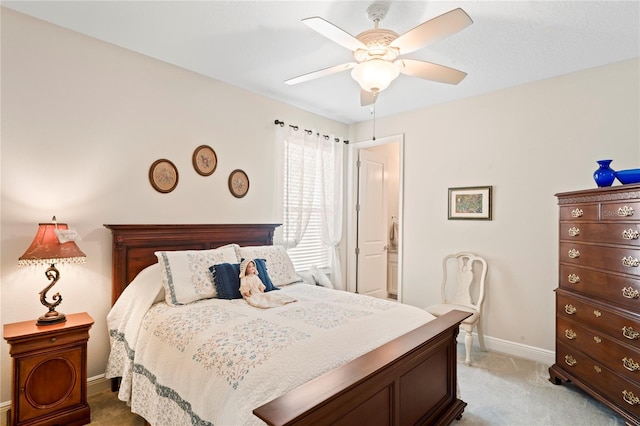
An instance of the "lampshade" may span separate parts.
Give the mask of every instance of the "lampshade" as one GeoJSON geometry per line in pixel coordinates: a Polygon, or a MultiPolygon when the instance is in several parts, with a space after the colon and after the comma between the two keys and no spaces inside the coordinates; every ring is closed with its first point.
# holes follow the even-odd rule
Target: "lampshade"
{"type": "Polygon", "coordinates": [[[60,274],[54,263],[84,263],[87,257],[78,247],[74,241],[78,238],[74,231],[69,230],[66,224],[59,224],[55,222],[55,215],[52,219],[55,223],[40,223],[38,230],[30,246],[19,259],[19,265],[50,265],[44,273],[51,283],[40,292],[40,300],[43,305],[48,308],[47,312],[39,318],[36,324],[42,326],[52,325],[66,321],[65,313],[60,313],[55,310],[62,301],[62,296],[58,293],[52,296],[53,302],[47,301],[47,292],[58,282],[60,274]]]}
{"type": "Polygon", "coordinates": [[[371,59],[367,61],[360,63],[353,68],[351,75],[359,84],[362,89],[368,92],[379,92],[387,88],[392,81],[399,76],[399,69],[394,63],[380,59],[371,59]]]}
{"type": "Polygon", "coordinates": [[[79,248],[74,241],[69,241],[60,243],[56,230],[68,230],[67,224],[55,223],[40,223],[38,230],[30,246],[19,259],[18,265],[48,265],[58,263],[84,263],[86,260],[86,255],[79,248]]]}

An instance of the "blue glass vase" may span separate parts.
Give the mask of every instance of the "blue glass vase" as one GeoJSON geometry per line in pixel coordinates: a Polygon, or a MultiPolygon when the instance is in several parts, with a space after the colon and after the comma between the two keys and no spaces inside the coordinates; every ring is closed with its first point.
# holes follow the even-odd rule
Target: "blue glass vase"
{"type": "Polygon", "coordinates": [[[609,167],[612,160],[598,160],[599,168],[594,172],[593,176],[596,183],[599,187],[606,187],[611,186],[615,178],[615,171],[609,167]]]}

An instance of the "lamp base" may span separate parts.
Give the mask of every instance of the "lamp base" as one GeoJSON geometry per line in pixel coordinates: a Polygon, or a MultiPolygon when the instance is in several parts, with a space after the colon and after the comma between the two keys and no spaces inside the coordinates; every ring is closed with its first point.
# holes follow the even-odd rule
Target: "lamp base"
{"type": "Polygon", "coordinates": [[[49,325],[60,323],[66,321],[66,317],[64,313],[59,313],[55,311],[50,311],[45,314],[38,319],[36,325],[40,326],[44,326],[49,325]]]}

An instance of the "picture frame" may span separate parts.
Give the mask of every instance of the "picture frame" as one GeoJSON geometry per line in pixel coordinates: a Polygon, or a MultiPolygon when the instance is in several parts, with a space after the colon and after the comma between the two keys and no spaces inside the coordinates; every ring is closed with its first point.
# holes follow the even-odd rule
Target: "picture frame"
{"type": "Polygon", "coordinates": [[[473,187],[456,187],[448,189],[448,220],[492,220],[492,186],[475,186],[473,187]]]}
{"type": "Polygon", "coordinates": [[[168,193],[174,190],[178,184],[179,176],[176,166],[170,161],[166,159],[158,159],[152,163],[149,169],[149,179],[150,183],[155,190],[162,193],[168,193]]]}
{"type": "Polygon", "coordinates": [[[194,151],[192,157],[192,163],[194,168],[196,172],[202,176],[209,176],[215,172],[217,165],[217,156],[214,150],[210,146],[206,145],[199,145],[194,151]]]}
{"type": "Polygon", "coordinates": [[[249,179],[247,175],[242,169],[236,169],[230,173],[228,180],[228,186],[231,193],[234,197],[239,198],[244,197],[247,193],[249,189],[250,184],[249,179]]]}

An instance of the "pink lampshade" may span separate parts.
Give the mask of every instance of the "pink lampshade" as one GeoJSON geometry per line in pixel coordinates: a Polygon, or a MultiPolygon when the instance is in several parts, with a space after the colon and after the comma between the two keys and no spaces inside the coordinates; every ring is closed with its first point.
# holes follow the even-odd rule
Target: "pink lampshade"
{"type": "Polygon", "coordinates": [[[67,224],[55,223],[40,223],[38,230],[30,246],[19,259],[19,265],[48,265],[58,263],[84,263],[86,259],[86,255],[79,248],[74,241],[60,243],[55,229],[68,230],[67,224]]]}

